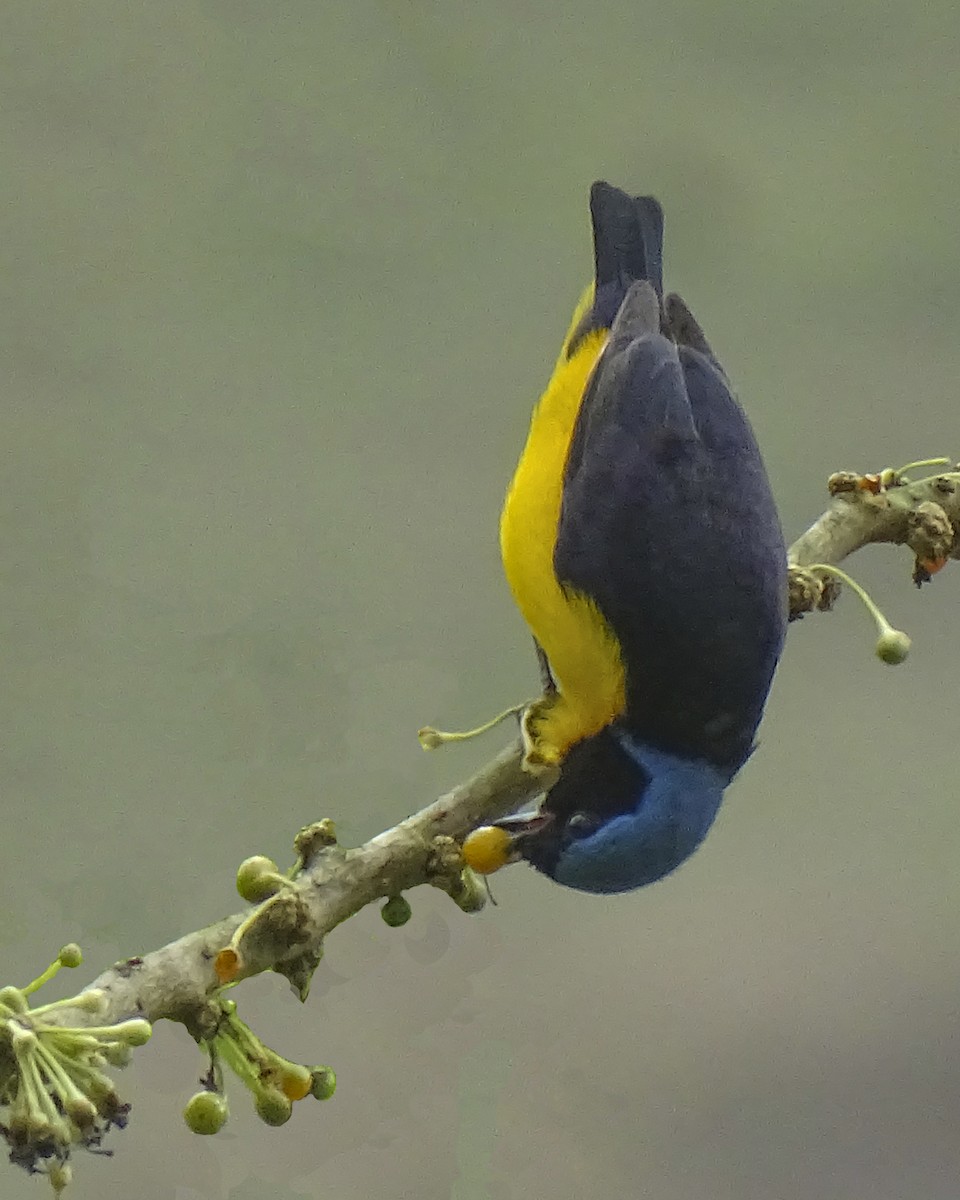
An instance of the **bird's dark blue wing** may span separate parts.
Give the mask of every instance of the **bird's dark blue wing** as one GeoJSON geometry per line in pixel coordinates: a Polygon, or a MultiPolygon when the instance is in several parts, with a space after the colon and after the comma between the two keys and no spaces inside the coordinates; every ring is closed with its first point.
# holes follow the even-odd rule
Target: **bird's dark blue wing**
{"type": "Polygon", "coordinates": [[[627,709],[622,724],[647,743],[736,770],[749,754],[783,638],[785,623],[785,553],[778,517],[754,436],[721,371],[708,352],[677,344],[658,332],[659,305],[650,285],[636,283],[623,304],[581,406],[568,456],[554,562],[559,581],[593,598],[619,640],[627,670],[627,709]]]}

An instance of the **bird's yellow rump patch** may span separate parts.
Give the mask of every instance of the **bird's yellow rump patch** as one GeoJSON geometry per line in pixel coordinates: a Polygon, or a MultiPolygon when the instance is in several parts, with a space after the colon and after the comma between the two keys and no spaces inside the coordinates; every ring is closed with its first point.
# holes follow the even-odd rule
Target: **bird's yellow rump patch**
{"type": "Polygon", "coordinates": [[[598,732],[623,712],[625,705],[624,669],[618,641],[591,598],[561,586],[555,574],[554,559],[565,468],[576,419],[587,383],[608,335],[603,328],[587,334],[567,359],[569,340],[593,299],[592,285],[581,298],[550,381],[534,411],[528,438],[506,498],[500,522],[501,551],[505,572],[517,605],[547,656],[560,693],[546,696],[532,707],[526,724],[529,740],[528,761],[557,766],[573,744],[598,732]]]}

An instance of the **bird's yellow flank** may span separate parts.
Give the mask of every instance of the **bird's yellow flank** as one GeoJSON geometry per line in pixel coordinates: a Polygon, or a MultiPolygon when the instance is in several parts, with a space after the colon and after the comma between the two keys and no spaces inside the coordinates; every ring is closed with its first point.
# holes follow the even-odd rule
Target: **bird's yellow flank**
{"type": "Polygon", "coordinates": [[[570,358],[566,357],[572,334],[594,300],[592,285],[581,298],[548,386],[534,410],[527,441],[505,500],[499,528],[504,571],[519,609],[548,658],[560,694],[537,701],[527,717],[528,761],[559,765],[572,744],[601,730],[625,710],[624,669],[618,641],[590,598],[560,584],[555,574],[554,557],[567,456],[584,391],[609,332],[602,328],[585,335],[570,358]]]}

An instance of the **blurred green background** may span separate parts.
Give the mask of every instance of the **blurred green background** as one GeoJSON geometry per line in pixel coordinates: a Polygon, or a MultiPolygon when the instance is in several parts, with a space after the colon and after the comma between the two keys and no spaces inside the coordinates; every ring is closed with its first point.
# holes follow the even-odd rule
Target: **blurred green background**
{"type": "MultiPolygon", "coordinates": [[[[253,851],[284,859],[299,824],[330,814],[351,843],[378,832],[467,774],[499,741],[424,757],[414,735],[421,723],[470,724],[535,689],[537,666],[500,574],[495,533],[500,499],[573,302],[591,267],[585,194],[596,176],[659,195],[668,213],[667,280],[690,300],[750,409],[792,538],[821,510],[827,473],[958,452],[960,17],[953,3],[628,2],[440,4],[172,0],[154,5],[6,0],[0,45],[2,438],[0,609],[3,982],[29,979],[67,939],[84,943],[89,971],[236,909],[232,872],[253,851]]],[[[873,629],[854,602],[793,629],[756,755],[735,787],[705,848],[678,875],[643,893],[601,900],[564,891],[520,867],[496,880],[499,907],[467,920],[438,894],[414,894],[414,922],[392,932],[370,911],[335,933],[306,1009],[273,977],[244,985],[240,1010],[283,1052],[338,1069],[339,1096],[270,1131],[235,1094],[233,1121],[216,1140],[188,1135],[179,1115],[203,1064],[180,1030],[161,1027],[124,1082],[136,1107],[113,1160],[82,1159],[74,1199],[216,1200],[668,1197],[672,1200],[956,1197],[960,1164],[956,743],[958,568],[917,594],[906,550],[862,553],[852,566],[916,642],[911,662],[895,672],[872,659],[873,629]]],[[[0,1189],[6,1200],[46,1196],[46,1186],[7,1168],[0,1189]]]]}

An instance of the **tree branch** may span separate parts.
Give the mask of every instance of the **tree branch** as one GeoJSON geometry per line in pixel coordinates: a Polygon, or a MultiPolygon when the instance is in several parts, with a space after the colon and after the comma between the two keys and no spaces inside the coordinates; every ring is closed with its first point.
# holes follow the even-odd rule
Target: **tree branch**
{"type": "MultiPolygon", "coordinates": [[[[481,906],[461,881],[461,865],[456,845],[474,826],[512,812],[535,797],[544,785],[520,768],[519,742],[503,750],[472,777],[424,809],[352,850],[333,845],[315,847],[289,887],[259,906],[265,917],[271,908],[282,910],[277,918],[253,922],[243,945],[243,962],[237,980],[272,968],[292,978],[295,988],[305,999],[304,967],[319,959],[324,937],[338,925],[378,899],[392,897],[423,883],[440,887],[471,911],[481,906]]],[[[164,1018],[185,1022],[193,1033],[202,1033],[204,1007],[211,993],[220,986],[214,967],[216,956],[251,914],[244,911],[185,936],[148,955],[114,965],[89,985],[106,993],[106,1018],[116,1021],[135,1014],[153,1021],[164,1018]]]]}
{"type": "MultiPolygon", "coordinates": [[[[123,1029],[117,1023],[139,1018],[182,1022],[194,1038],[211,1048],[210,1092],[221,1093],[217,1049],[242,1077],[244,1060],[254,1065],[260,1085],[279,1060],[237,1021],[234,1006],[223,998],[223,985],[269,969],[283,973],[304,1000],[327,934],[348,918],[378,899],[392,900],[421,883],[441,887],[466,912],[483,907],[484,893],[462,863],[458,843],[475,827],[517,810],[549,786],[551,779],[523,772],[519,742],[507,748],[472,777],[424,809],[353,850],[338,846],[329,820],[304,828],[297,837],[298,864],[290,879],[269,870],[263,877],[272,893],[256,907],[186,935],[149,954],[117,963],[98,976],[73,1000],[46,1012],[24,1008],[33,988],[0,990],[0,1103],[14,1105],[22,1065],[21,1030],[54,1037],[50,1030],[123,1029]]],[[[923,583],[951,557],[960,557],[960,472],[951,471],[911,482],[905,469],[872,475],[836,474],[827,483],[832,499],[826,510],[788,551],[791,618],[833,606],[838,587],[818,565],[835,565],[865,545],[882,542],[909,545],[915,556],[914,581],[923,583]]],[[[43,1161],[56,1188],[70,1142],[25,1149],[12,1134],[12,1126],[0,1126],[12,1148],[11,1158],[32,1169],[43,1161]]],[[[104,1129],[123,1120],[112,1114],[82,1144],[97,1146],[104,1129]]],[[[114,1092],[114,1111],[126,1111],[114,1092]]],[[[910,466],[940,465],[939,460],[910,466]]]]}
{"type": "Polygon", "coordinates": [[[950,471],[911,482],[907,474],[911,466],[947,465],[947,459],[911,464],[897,471],[887,469],[877,474],[836,473],[827,481],[832,502],[822,515],[788,549],[790,579],[790,615],[792,620],[816,608],[831,608],[837,591],[824,588],[824,581],[809,570],[814,564],[837,564],[865,545],[883,543],[908,545],[915,555],[914,580],[918,585],[925,582],[951,558],[960,557],[960,542],[955,531],[960,531],[960,472],[950,471]]]}

